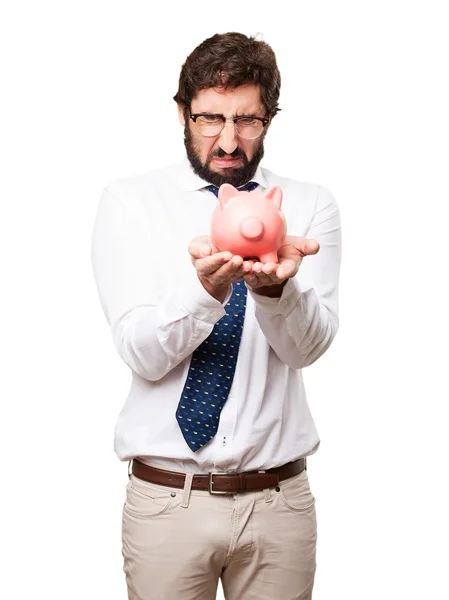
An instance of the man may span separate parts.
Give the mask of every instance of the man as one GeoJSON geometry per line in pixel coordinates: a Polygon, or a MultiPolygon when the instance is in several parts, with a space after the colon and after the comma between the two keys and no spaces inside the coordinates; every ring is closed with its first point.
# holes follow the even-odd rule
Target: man
{"type": "Polygon", "coordinates": [[[110,324],[116,349],[132,371],[133,384],[116,426],[115,448],[119,458],[132,464],[123,513],[123,556],[129,594],[131,600],[213,600],[220,577],[226,600],[311,599],[315,572],[316,522],[314,499],[307,479],[306,458],[318,449],[319,439],[306,400],[301,370],[315,361],[328,349],[337,331],[337,290],[341,253],[339,213],[334,199],[326,188],[282,178],[259,166],[269,125],[278,110],[280,78],[273,50],[265,43],[235,32],[208,38],[191,53],[182,67],[176,100],[184,129],[187,158],[184,163],[113,183],[105,190],[99,205],[92,246],[93,266],[103,309],[110,324]],[[217,251],[207,236],[219,186],[225,182],[261,191],[278,184],[283,190],[283,208],[289,235],[278,253],[278,263],[261,264],[256,257],[233,256],[229,251],[217,251]]]}

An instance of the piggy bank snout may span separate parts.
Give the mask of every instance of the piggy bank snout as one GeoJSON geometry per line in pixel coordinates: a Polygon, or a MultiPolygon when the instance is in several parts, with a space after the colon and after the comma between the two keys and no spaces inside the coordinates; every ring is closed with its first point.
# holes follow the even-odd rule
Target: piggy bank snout
{"type": "Polygon", "coordinates": [[[240,225],[239,230],[241,235],[246,239],[255,241],[262,238],[265,230],[263,222],[259,219],[255,217],[244,218],[240,225]]]}
{"type": "Polygon", "coordinates": [[[282,195],[280,186],[275,186],[262,193],[254,191],[250,192],[240,191],[228,184],[223,184],[219,190],[218,196],[219,202],[213,214],[211,224],[211,238],[216,248],[220,251],[227,251],[242,257],[256,257],[262,263],[272,262],[277,263],[278,259],[277,252],[285,239],[286,231],[286,224],[285,219],[280,210],[282,195]]]}

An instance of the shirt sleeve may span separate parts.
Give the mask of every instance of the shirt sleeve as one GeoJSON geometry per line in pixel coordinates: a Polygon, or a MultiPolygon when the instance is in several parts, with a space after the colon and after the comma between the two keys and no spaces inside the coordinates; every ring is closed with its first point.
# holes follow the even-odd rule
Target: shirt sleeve
{"type": "Polygon", "coordinates": [[[159,380],[188,356],[209,336],[215,323],[225,314],[224,306],[229,299],[230,292],[222,304],[207,293],[198,278],[186,249],[186,257],[180,257],[179,262],[186,261],[186,268],[179,269],[179,275],[170,270],[171,263],[151,232],[149,220],[140,218],[120,202],[106,188],[99,203],[92,238],[91,252],[94,275],[102,307],[112,331],[113,341],[120,356],[130,368],[144,378],[153,381],[159,380]]]}
{"type": "Polygon", "coordinates": [[[255,312],[257,320],[268,342],[281,361],[295,369],[306,367],[316,361],[329,347],[335,337],[338,327],[338,287],[341,258],[341,228],[339,211],[335,200],[329,190],[320,186],[318,190],[316,208],[311,224],[306,234],[307,238],[316,239],[320,244],[320,250],[316,255],[304,257],[295,278],[289,280],[284,287],[280,298],[270,298],[259,295],[254,291],[248,290],[255,302],[255,312]]]}

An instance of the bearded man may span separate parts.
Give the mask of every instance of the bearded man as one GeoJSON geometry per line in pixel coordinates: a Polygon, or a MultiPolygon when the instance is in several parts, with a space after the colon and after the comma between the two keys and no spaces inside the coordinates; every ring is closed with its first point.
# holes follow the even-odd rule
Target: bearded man
{"type": "Polygon", "coordinates": [[[340,218],[336,201],[325,187],[281,177],[260,166],[269,125],[279,110],[280,74],[270,45],[239,33],[225,33],[206,39],[187,58],[181,70],[176,100],[187,154],[183,163],[108,184],[99,203],[92,243],[93,266],[100,298],[117,351],[132,371],[132,386],[115,427],[115,450],[120,460],[129,462],[129,478],[123,510],[123,553],[129,600],[213,600],[220,578],[226,600],[311,600],[315,573],[317,528],[315,502],[307,476],[307,458],[317,451],[320,441],[308,406],[301,370],[316,361],[330,347],[338,328],[338,284],[341,254],[340,218]],[[283,194],[282,208],[289,231],[284,244],[278,249],[278,262],[261,263],[258,257],[240,256],[215,248],[208,235],[219,188],[224,182],[248,191],[280,186],[283,194]]]}

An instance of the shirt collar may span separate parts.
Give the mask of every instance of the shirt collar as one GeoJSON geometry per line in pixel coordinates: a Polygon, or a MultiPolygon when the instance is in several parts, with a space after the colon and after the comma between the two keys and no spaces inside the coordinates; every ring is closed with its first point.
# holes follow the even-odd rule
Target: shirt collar
{"type": "MultiPolygon", "coordinates": [[[[181,164],[181,167],[179,177],[179,184],[182,191],[194,191],[199,190],[210,184],[194,173],[193,169],[187,157],[185,157],[181,164]]],[[[256,182],[261,186],[265,188],[269,185],[259,164],[257,170],[251,180],[256,182]]]]}

